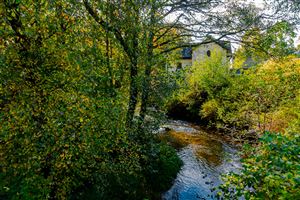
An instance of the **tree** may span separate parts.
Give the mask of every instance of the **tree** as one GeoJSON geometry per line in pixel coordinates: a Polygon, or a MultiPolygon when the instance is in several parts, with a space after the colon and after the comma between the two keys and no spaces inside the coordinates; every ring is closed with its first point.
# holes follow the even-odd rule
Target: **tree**
{"type": "MultiPolygon", "coordinates": [[[[131,180],[138,180],[141,175],[139,156],[143,153],[139,153],[132,148],[139,149],[133,141],[129,142],[128,137],[129,133],[124,131],[122,120],[123,112],[119,102],[106,98],[111,95],[99,86],[107,81],[106,72],[106,65],[99,64],[96,69],[89,66],[97,59],[103,59],[101,54],[96,56],[95,52],[100,53],[91,44],[93,40],[87,32],[89,25],[81,23],[86,19],[75,5],[68,1],[53,2],[43,1],[5,1],[1,4],[1,23],[0,32],[3,33],[1,40],[0,69],[0,143],[1,167],[0,198],[9,199],[65,199],[70,198],[73,191],[79,190],[87,184],[97,184],[99,195],[107,195],[105,187],[109,185],[117,184],[124,174],[131,174],[131,180]],[[113,175],[120,179],[112,179],[113,175]],[[99,180],[106,180],[105,184],[99,180]],[[118,164],[121,160],[122,166],[118,164]]],[[[132,191],[137,191],[139,187],[135,186],[132,191]]]]}
{"type": "MultiPolygon", "coordinates": [[[[111,32],[110,38],[117,41],[128,58],[129,71],[130,75],[129,78],[130,82],[127,118],[127,124],[130,128],[137,105],[139,94],[141,94],[141,103],[140,116],[142,120],[145,116],[151,80],[151,74],[154,64],[154,58],[157,59],[161,55],[191,44],[184,42],[190,37],[199,38],[206,38],[208,34],[217,35],[218,40],[228,35],[232,35],[244,31],[258,19],[252,15],[248,15],[248,5],[241,5],[237,10],[233,5],[228,7],[228,12],[221,12],[215,11],[214,7],[222,7],[225,2],[221,1],[213,1],[201,2],[193,1],[189,2],[175,1],[125,1],[120,4],[115,1],[96,2],[85,0],[84,5],[89,14],[99,26],[99,28],[111,32]],[[140,87],[137,81],[141,76],[143,77],[142,86],[140,87]],[[170,15],[177,14],[175,18],[170,20],[170,15]],[[242,20],[236,20],[237,16],[242,16],[242,20]],[[194,17],[199,14],[201,17],[194,17]]],[[[213,41],[206,40],[201,43],[208,43],[213,41]]]]}
{"type": "Polygon", "coordinates": [[[286,21],[282,21],[275,24],[269,28],[264,32],[256,32],[256,34],[252,31],[250,37],[245,35],[244,45],[250,44],[250,49],[248,46],[248,55],[252,54],[256,52],[256,56],[265,59],[269,57],[278,58],[286,56],[294,52],[295,49],[294,44],[294,39],[296,35],[294,31],[294,27],[286,21]],[[248,40],[252,37],[253,41],[248,40]]]}

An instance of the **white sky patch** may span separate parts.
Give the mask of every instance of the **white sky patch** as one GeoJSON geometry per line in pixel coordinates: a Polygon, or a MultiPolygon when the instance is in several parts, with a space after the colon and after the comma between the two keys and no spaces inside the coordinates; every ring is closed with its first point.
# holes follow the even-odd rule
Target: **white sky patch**
{"type": "Polygon", "coordinates": [[[263,0],[251,0],[249,1],[253,3],[259,8],[264,8],[265,4],[263,0]]]}

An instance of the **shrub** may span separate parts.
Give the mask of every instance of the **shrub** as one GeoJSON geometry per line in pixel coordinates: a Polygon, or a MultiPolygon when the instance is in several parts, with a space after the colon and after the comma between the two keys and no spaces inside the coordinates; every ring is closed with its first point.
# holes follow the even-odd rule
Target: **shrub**
{"type": "Polygon", "coordinates": [[[242,75],[234,74],[234,71],[230,72],[227,65],[223,61],[221,55],[215,54],[212,58],[192,67],[191,73],[186,75],[186,86],[177,92],[170,110],[178,105],[183,106],[194,118],[198,116],[202,121],[221,128],[225,126],[240,130],[247,129],[255,129],[262,132],[266,130],[275,131],[281,131],[288,127],[289,121],[298,118],[293,110],[296,106],[296,98],[299,92],[300,74],[300,66],[299,59],[292,56],[288,56],[279,60],[271,59],[246,71],[242,75]]]}
{"type": "Polygon", "coordinates": [[[218,107],[218,103],[217,101],[213,99],[213,100],[206,101],[201,107],[200,114],[202,117],[203,118],[209,119],[210,120],[214,120],[215,122],[217,115],[218,107]]]}
{"type": "MultiPolygon", "coordinates": [[[[171,187],[172,182],[176,177],[177,173],[182,165],[183,164],[179,157],[177,155],[175,150],[171,147],[166,144],[161,144],[157,146],[158,150],[158,155],[157,160],[154,165],[151,166],[152,170],[149,170],[150,174],[147,176],[150,180],[149,182],[152,187],[154,187],[154,191],[156,191],[161,192],[166,190],[171,187]]],[[[154,162],[154,160],[151,161],[154,162]]]]}
{"type": "Polygon", "coordinates": [[[299,160],[300,150],[300,137],[299,133],[291,132],[287,133],[287,134],[273,133],[266,132],[260,139],[261,145],[254,148],[252,147],[248,148],[244,153],[246,157],[243,161],[243,168],[239,174],[232,173],[224,177],[224,184],[220,186],[222,191],[220,195],[227,199],[237,199],[242,196],[248,199],[298,199],[300,196],[300,164],[299,160]]]}
{"type": "MultiPolygon", "coordinates": [[[[230,83],[229,79],[230,77],[230,72],[228,67],[228,63],[224,59],[222,52],[212,51],[212,54],[210,58],[205,60],[202,62],[195,63],[190,70],[185,73],[185,77],[183,80],[179,80],[177,84],[180,84],[180,89],[174,93],[173,98],[168,102],[167,107],[169,113],[175,113],[172,111],[176,111],[176,107],[180,107],[183,112],[186,113],[184,116],[190,116],[191,120],[196,121],[202,117],[201,112],[201,108],[202,104],[209,100],[214,99],[223,88],[227,87],[230,83]]],[[[201,118],[205,120],[205,117],[201,118]]]]}

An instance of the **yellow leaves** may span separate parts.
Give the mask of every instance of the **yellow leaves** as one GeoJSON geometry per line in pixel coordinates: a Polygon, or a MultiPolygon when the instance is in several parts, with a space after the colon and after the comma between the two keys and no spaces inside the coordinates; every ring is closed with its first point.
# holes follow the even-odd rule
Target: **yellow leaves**
{"type": "Polygon", "coordinates": [[[289,159],[288,158],[284,156],[285,157],[282,157],[283,162],[284,161],[288,161],[289,159]]]}
{"type": "Polygon", "coordinates": [[[22,12],[27,10],[27,9],[22,3],[19,7],[22,12]]]}
{"type": "Polygon", "coordinates": [[[94,46],[93,45],[93,40],[89,38],[88,37],[85,41],[86,44],[90,47],[94,46]]]}
{"type": "Polygon", "coordinates": [[[79,147],[80,151],[82,151],[87,148],[88,144],[87,146],[87,143],[83,142],[83,143],[78,144],[78,149],[79,147]]]}
{"type": "Polygon", "coordinates": [[[215,114],[216,116],[218,109],[218,103],[215,99],[211,99],[213,100],[210,100],[204,103],[201,107],[201,111],[200,111],[202,116],[206,118],[214,117],[215,114]]]}
{"type": "Polygon", "coordinates": [[[300,75],[300,59],[293,56],[289,56],[281,60],[277,60],[271,59],[267,61],[259,66],[257,72],[257,76],[260,76],[263,80],[268,81],[275,81],[279,82],[283,78],[289,78],[293,76],[295,76],[299,77],[300,75]]]}
{"type": "Polygon", "coordinates": [[[60,156],[60,158],[64,159],[66,155],[64,154],[66,153],[61,153],[60,156]]]}
{"type": "Polygon", "coordinates": [[[271,59],[264,63],[258,70],[258,72],[265,72],[263,71],[269,72],[273,72],[277,70],[283,70],[284,73],[294,71],[298,73],[300,73],[300,59],[293,56],[289,56],[281,60],[275,60],[271,59]]]}
{"type": "Polygon", "coordinates": [[[30,142],[27,138],[24,140],[25,145],[28,145],[30,142]]]}
{"type": "Polygon", "coordinates": [[[235,57],[233,63],[233,68],[238,69],[243,67],[243,65],[247,59],[246,55],[245,54],[245,49],[239,49],[239,51],[238,49],[236,53],[235,51],[235,57]]]}
{"type": "Polygon", "coordinates": [[[17,90],[18,88],[16,84],[15,83],[11,83],[13,84],[10,84],[9,89],[13,92],[17,90]]]}
{"type": "Polygon", "coordinates": [[[67,14],[63,13],[60,15],[66,20],[70,19],[69,18],[69,16],[67,14]]]}

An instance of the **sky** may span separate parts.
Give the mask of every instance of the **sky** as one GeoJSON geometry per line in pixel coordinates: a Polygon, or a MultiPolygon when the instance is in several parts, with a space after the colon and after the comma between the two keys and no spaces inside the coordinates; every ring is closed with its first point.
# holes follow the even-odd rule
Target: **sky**
{"type": "MultiPolygon", "coordinates": [[[[239,0],[242,2],[250,3],[254,3],[257,7],[263,9],[265,4],[264,1],[265,0],[239,0]]],[[[299,44],[300,46],[300,25],[299,25],[295,28],[297,29],[296,32],[297,35],[294,39],[294,44],[296,48],[299,44]]],[[[233,45],[233,48],[236,48],[234,49],[238,48],[239,45],[233,45]]]]}
{"type": "MultiPolygon", "coordinates": [[[[246,2],[252,2],[258,7],[263,8],[264,4],[264,0],[246,0],[246,2]]],[[[300,45],[300,26],[298,26],[296,31],[297,35],[294,42],[295,46],[300,45]]]]}
{"type": "MultiPolygon", "coordinates": [[[[239,1],[245,3],[253,3],[259,8],[263,9],[265,4],[264,1],[265,0],[233,0],[235,1],[239,1]]],[[[294,41],[294,44],[295,46],[300,45],[300,25],[296,28],[299,30],[296,30],[297,35],[294,41]]],[[[177,15],[178,17],[178,13],[174,13],[170,15],[167,18],[168,21],[173,21],[176,17],[177,15]]],[[[239,45],[237,44],[232,44],[234,49],[238,48],[239,45]]],[[[216,9],[221,9],[219,8],[218,8],[216,9]]]]}

